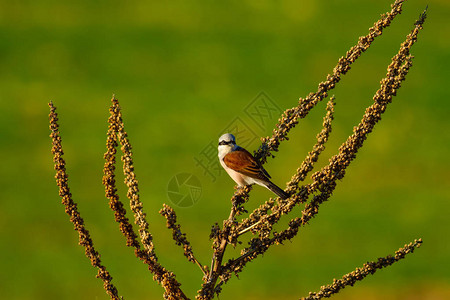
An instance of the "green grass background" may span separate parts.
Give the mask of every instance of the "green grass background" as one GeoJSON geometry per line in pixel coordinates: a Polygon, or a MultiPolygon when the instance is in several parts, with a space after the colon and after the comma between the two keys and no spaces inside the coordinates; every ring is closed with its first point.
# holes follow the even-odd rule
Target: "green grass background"
{"type": "MultiPolygon", "coordinates": [[[[175,246],[158,211],[168,201],[166,187],[176,173],[188,172],[198,176],[204,191],[198,203],[188,208],[175,208],[180,222],[201,262],[209,265],[211,254],[209,237],[210,226],[228,216],[233,183],[225,174],[213,182],[195,164],[194,159],[210,141],[215,141],[223,128],[244,110],[260,91],[265,91],[282,110],[296,105],[298,99],[317,89],[317,84],[331,72],[337,61],[389,7],[391,1],[293,1],[170,1],[4,1],[0,3],[0,153],[1,157],[0,206],[1,254],[0,293],[4,299],[108,299],[85,255],[60,202],[54,179],[48,125],[48,101],[53,100],[58,109],[71,190],[103,261],[112,275],[121,295],[128,299],[159,299],[163,293],[142,263],[135,259],[132,250],[127,248],[108,207],[101,181],[110,98],[114,92],[121,103],[126,128],[132,143],[141,196],[161,263],[175,272],[185,292],[192,297],[201,286],[201,274],[197,267],[186,261],[180,248],[175,246]]],[[[335,299],[446,299],[450,298],[449,183],[449,110],[448,85],[450,77],[450,3],[446,0],[408,0],[403,12],[352,68],[333,91],[337,102],[332,137],[317,167],[325,165],[361,118],[386,71],[387,66],[421,11],[429,4],[429,17],[412,51],[416,58],[405,83],[337,188],[331,200],[323,205],[319,214],[293,241],[271,249],[262,257],[248,265],[238,279],[234,278],[225,286],[220,299],[297,299],[370,260],[387,255],[416,238],[423,237],[423,246],[404,260],[341,292],[335,299]]],[[[281,185],[289,179],[312,146],[322,123],[325,101],[315,108],[292,132],[290,141],[282,144],[276,158],[266,165],[274,180],[281,185]]],[[[254,188],[248,208],[255,207],[272,195],[262,188],[254,188]]],[[[274,122],[259,135],[270,135],[274,122]]],[[[257,149],[256,141],[249,150],[257,149]]]]}

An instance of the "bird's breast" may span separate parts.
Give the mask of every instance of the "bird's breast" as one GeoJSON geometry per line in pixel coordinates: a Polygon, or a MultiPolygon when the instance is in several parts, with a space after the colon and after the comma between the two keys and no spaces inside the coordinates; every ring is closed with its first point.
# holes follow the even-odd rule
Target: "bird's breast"
{"type": "Polygon", "coordinates": [[[222,166],[231,178],[240,186],[242,186],[252,184],[254,183],[253,179],[234,170],[226,166],[222,158],[220,161],[220,162],[222,166]]]}

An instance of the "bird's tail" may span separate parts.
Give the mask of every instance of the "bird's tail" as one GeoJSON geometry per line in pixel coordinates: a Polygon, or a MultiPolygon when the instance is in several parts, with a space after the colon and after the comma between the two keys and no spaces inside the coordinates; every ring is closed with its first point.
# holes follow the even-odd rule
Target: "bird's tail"
{"type": "Polygon", "coordinates": [[[289,196],[286,192],[285,192],[279,187],[270,181],[266,182],[265,181],[265,186],[274,193],[284,200],[290,197],[289,196]]]}

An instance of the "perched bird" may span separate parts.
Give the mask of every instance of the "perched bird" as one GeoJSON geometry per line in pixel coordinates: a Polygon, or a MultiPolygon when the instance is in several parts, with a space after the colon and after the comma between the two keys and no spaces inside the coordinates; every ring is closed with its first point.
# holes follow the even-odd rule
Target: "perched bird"
{"type": "Polygon", "coordinates": [[[267,172],[255,158],[246,150],[236,145],[235,138],[232,134],[226,133],[219,138],[218,151],[218,156],[222,166],[233,180],[240,186],[256,184],[263,186],[267,188],[283,199],[289,198],[289,195],[276,185],[270,181],[271,176],[267,172]]]}

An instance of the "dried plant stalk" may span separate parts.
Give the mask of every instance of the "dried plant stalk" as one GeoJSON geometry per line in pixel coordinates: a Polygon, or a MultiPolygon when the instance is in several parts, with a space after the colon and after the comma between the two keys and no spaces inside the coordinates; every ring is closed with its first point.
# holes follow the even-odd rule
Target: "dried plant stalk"
{"type": "MultiPolygon", "coordinates": [[[[321,193],[314,196],[312,201],[306,205],[301,217],[298,217],[290,221],[288,228],[278,233],[274,233],[273,238],[265,237],[252,239],[248,248],[243,249],[243,255],[235,260],[229,262],[228,266],[233,268],[233,272],[240,272],[245,264],[266,251],[270,245],[279,244],[286,240],[294,237],[297,233],[300,226],[305,225],[318,213],[320,205],[330,197],[336,185],[336,181],[343,178],[345,170],[350,163],[356,156],[358,149],[362,147],[363,143],[367,136],[373,129],[375,125],[381,118],[381,114],[386,110],[386,106],[390,103],[392,99],[412,64],[409,50],[416,39],[419,31],[422,27],[425,16],[424,14],[422,21],[418,21],[414,29],[402,45],[398,54],[393,58],[392,62],[389,66],[386,78],[382,80],[381,88],[377,92],[374,97],[375,103],[367,109],[365,114],[361,122],[354,130],[354,132],[340,148],[339,153],[330,159],[330,164],[312,176],[314,182],[290,198],[289,203],[295,202],[297,203],[304,202],[314,190],[321,193]]],[[[284,205],[273,209],[272,213],[264,217],[264,221],[268,222],[271,227],[281,214],[288,214],[294,205],[284,205]]]]}
{"type": "MultiPolygon", "coordinates": [[[[388,67],[387,73],[373,99],[374,103],[368,107],[359,124],[354,128],[353,133],[339,149],[338,153],[330,159],[329,164],[311,176],[313,183],[300,186],[323,151],[330,134],[334,108],[334,96],[328,102],[322,130],[317,136],[317,141],[313,148],[287,184],[286,190],[291,197],[285,200],[277,198],[268,200],[244,219],[237,221],[237,216],[247,212],[244,207],[249,198],[250,186],[238,187],[231,199],[232,206],[229,217],[223,221],[222,228],[216,223],[212,228],[210,238],[212,242],[213,254],[210,268],[202,265],[194,255],[191,245],[177,222],[175,211],[165,204],[159,213],[166,218],[168,228],[172,230],[173,239],[178,245],[183,246],[185,256],[192,262],[198,265],[203,273],[203,284],[195,299],[204,300],[211,299],[220,293],[223,285],[235,274],[241,272],[246,264],[267,251],[271,246],[282,243],[296,236],[301,226],[307,225],[318,213],[320,205],[329,199],[336,186],[338,180],[343,178],[348,167],[392,100],[412,65],[411,47],[415,43],[426,17],[426,10],[420,17],[388,67]],[[241,255],[223,264],[224,255],[229,243],[236,247],[239,236],[250,231],[255,235],[241,251],[241,255]],[[306,203],[301,215],[292,219],[284,230],[275,233],[273,226],[284,216],[300,203],[306,203]]],[[[114,212],[114,217],[126,239],[127,246],[133,247],[136,256],[146,264],[153,275],[153,279],[164,287],[164,299],[187,299],[173,273],[164,268],[158,261],[154,247],[153,240],[139,194],[138,183],[135,175],[130,142],[125,131],[118,100],[113,96],[111,105],[107,138],[103,182],[110,207],[114,212]],[[126,211],[117,193],[115,175],[117,147],[121,144],[123,168],[127,193],[134,216],[134,221],[138,228],[138,235],[126,216],[126,211]]],[[[255,156],[263,164],[277,151],[281,142],[288,139],[288,134],[297,124],[300,119],[305,117],[314,106],[327,97],[329,92],[350,69],[351,64],[363,53],[401,11],[404,0],[396,0],[389,12],[381,16],[366,36],[360,37],[358,43],[343,56],[326,80],[320,83],[317,92],[309,94],[306,98],[300,98],[299,104],[283,113],[271,137],[264,138],[261,147],[255,152],[255,156]]],[[[100,262],[100,256],[94,248],[93,243],[69,191],[57,121],[56,108],[50,103],[50,124],[57,183],[66,211],[79,234],[79,244],[85,247],[86,256],[90,259],[92,265],[98,269],[97,277],[103,280],[105,290],[112,299],[119,299],[117,290],[111,282],[111,276],[100,262]]],[[[319,292],[310,294],[306,299],[318,299],[329,296],[384,267],[388,266],[403,258],[420,246],[423,240],[419,239],[398,250],[394,257],[388,256],[366,264],[329,285],[322,287],[319,292]]]]}
{"type": "Polygon", "coordinates": [[[287,191],[291,194],[297,190],[299,183],[305,180],[308,173],[313,170],[314,166],[323,150],[325,149],[325,143],[327,142],[332,129],[331,125],[334,118],[335,97],[333,95],[327,104],[327,112],[323,120],[321,132],[316,136],[317,141],[312,150],[303,161],[300,167],[297,169],[296,173],[287,184],[287,191]]]}
{"type": "Polygon", "coordinates": [[[163,203],[163,208],[158,212],[165,217],[167,222],[166,227],[172,230],[172,236],[177,245],[181,246],[182,244],[184,250],[184,254],[190,262],[195,263],[201,270],[206,277],[208,273],[207,267],[203,266],[196,258],[193,252],[192,247],[186,237],[186,234],[181,232],[181,226],[177,222],[177,217],[175,211],[169,206],[163,203]]]}
{"type": "Polygon", "coordinates": [[[107,151],[105,154],[106,161],[104,171],[105,175],[103,180],[107,196],[110,200],[110,206],[115,212],[116,221],[120,222],[120,227],[127,239],[127,246],[134,246],[136,256],[148,265],[149,270],[154,274],[154,279],[165,288],[164,299],[188,299],[181,289],[181,285],[176,279],[174,274],[163,267],[158,261],[155,253],[151,235],[148,229],[149,225],[145,217],[146,216],[143,210],[143,205],[139,198],[138,190],[138,183],[135,175],[130,144],[125,131],[119,104],[118,100],[113,96],[110,110],[109,125],[107,143],[107,151]],[[115,154],[117,145],[117,140],[120,142],[123,155],[121,159],[123,163],[123,167],[125,178],[125,183],[128,187],[127,197],[130,199],[130,208],[134,212],[135,222],[139,227],[139,233],[145,250],[141,250],[135,234],[125,215],[125,211],[116,193],[114,174],[115,154]]]}
{"type": "Polygon", "coordinates": [[[61,139],[59,131],[58,118],[56,111],[56,108],[51,101],[49,104],[50,112],[49,116],[52,144],[52,151],[54,164],[54,168],[56,172],[55,178],[59,189],[59,194],[65,207],[65,211],[70,217],[70,221],[74,224],[74,229],[78,231],[79,237],[79,244],[85,248],[85,255],[89,258],[91,265],[98,269],[96,277],[102,279],[104,288],[111,299],[124,299],[119,297],[117,288],[112,283],[112,277],[101,262],[99,253],[95,250],[93,242],[90,236],[89,231],[85,228],[84,221],[77,209],[77,204],[73,201],[68,184],[68,177],[65,166],[65,160],[61,157],[64,153],[62,148],[61,139]]]}
{"type": "Polygon", "coordinates": [[[140,245],[137,239],[137,235],[134,231],[132,226],[126,216],[126,211],[123,204],[119,199],[117,192],[115,176],[115,167],[116,161],[115,156],[117,151],[116,148],[118,146],[116,133],[118,130],[116,124],[113,119],[114,115],[109,116],[110,123],[107,135],[107,143],[106,141],[107,150],[104,156],[105,161],[104,170],[104,175],[102,181],[105,188],[105,195],[109,202],[110,208],[114,211],[115,221],[120,224],[120,229],[126,238],[126,242],[127,246],[135,248],[135,252],[136,254],[140,253],[140,245]]]}
{"type": "MultiPolygon", "coordinates": [[[[369,29],[369,33],[365,36],[360,37],[356,45],[351,48],[344,56],[340,58],[332,73],[327,75],[327,80],[319,83],[317,92],[309,94],[305,99],[300,98],[298,106],[285,110],[275,128],[272,137],[267,137],[261,140],[264,142],[254,154],[257,159],[263,164],[267,161],[267,157],[273,152],[277,152],[280,144],[283,140],[288,140],[287,136],[291,129],[295,127],[298,123],[299,119],[306,117],[310,110],[321,101],[328,96],[328,92],[333,89],[340,80],[342,75],[345,75],[350,69],[352,63],[356,61],[371,45],[375,38],[382,35],[384,29],[389,26],[394,18],[401,13],[404,0],[396,0],[391,6],[391,10],[381,16],[381,18],[369,29]]],[[[269,200],[258,208],[253,215],[249,216],[248,220],[244,221],[245,224],[239,229],[243,230],[252,226],[259,221],[259,216],[262,212],[263,216],[275,203],[273,200],[269,200]]],[[[299,193],[303,194],[306,190],[300,189],[299,193]]],[[[292,192],[292,184],[287,188],[292,192]]],[[[294,202],[302,202],[297,197],[294,202]]]]}
{"type": "MultiPolygon", "coordinates": [[[[302,213],[302,217],[292,220],[288,229],[282,232],[278,233],[272,242],[279,243],[296,235],[299,226],[308,224],[309,220],[313,218],[318,212],[320,204],[328,200],[335,188],[337,180],[342,179],[349,164],[356,156],[357,151],[361,148],[367,136],[373,129],[376,123],[381,119],[381,115],[404,79],[412,63],[411,61],[412,57],[409,56],[403,59],[407,61],[401,66],[397,66],[397,61],[400,57],[394,57],[392,64],[389,67],[388,75],[382,82],[382,87],[379,89],[386,92],[383,99],[378,99],[379,90],[374,98],[375,103],[367,109],[362,121],[354,130],[354,132],[339,149],[339,153],[331,158],[329,164],[320,171],[312,175],[314,182],[294,196],[290,202],[304,202],[309,195],[316,191],[321,193],[314,196],[312,201],[306,205],[302,213]],[[392,85],[386,86],[390,81],[392,85]],[[395,65],[397,69],[391,69],[395,65]],[[394,73],[400,72],[398,76],[394,73]]],[[[285,205],[271,214],[287,214],[292,209],[293,205],[285,205]]]]}
{"type": "Polygon", "coordinates": [[[262,216],[259,220],[258,228],[270,228],[279,220],[280,216],[289,213],[296,203],[305,202],[313,192],[319,192],[305,207],[301,217],[295,218],[289,222],[288,228],[280,232],[273,232],[273,237],[269,237],[267,230],[258,237],[250,240],[249,246],[241,251],[242,255],[235,259],[229,260],[222,270],[221,278],[226,281],[230,278],[230,272],[239,273],[246,264],[265,252],[272,245],[282,243],[286,240],[291,239],[298,233],[299,227],[307,224],[318,213],[320,204],[328,200],[336,186],[336,181],[343,178],[346,169],[350,163],[356,156],[357,151],[362,147],[363,143],[381,117],[407,74],[412,64],[412,57],[410,53],[410,49],[417,39],[418,34],[426,18],[426,10],[416,22],[414,28],[401,45],[398,54],[393,57],[386,76],[381,82],[381,86],[374,96],[374,104],[368,108],[359,125],[354,128],[354,132],[339,149],[339,153],[331,158],[329,165],[313,175],[313,183],[302,188],[288,200],[285,205],[271,207],[272,213],[262,216]]]}
{"type": "MultiPolygon", "coordinates": [[[[390,25],[390,22],[401,12],[401,8],[404,0],[397,0],[392,6],[391,11],[382,16],[369,30],[369,34],[359,39],[358,43],[347,52],[346,56],[341,58],[333,71],[333,75],[328,75],[326,82],[320,82],[318,91],[309,95],[304,99],[300,99],[299,105],[291,109],[285,111],[277,124],[272,137],[263,139],[263,143],[259,149],[255,152],[255,156],[263,165],[266,161],[268,156],[274,151],[278,151],[278,147],[281,141],[286,140],[288,132],[297,124],[299,119],[305,117],[312,108],[328,95],[329,90],[333,89],[343,74],[349,71],[351,65],[363,52],[369,48],[374,39],[382,34],[384,28],[390,25]]],[[[291,205],[287,211],[285,205],[279,207],[268,216],[265,220],[266,223],[262,222],[257,225],[261,228],[267,227],[264,233],[258,238],[253,238],[250,242],[250,247],[242,249],[242,255],[235,260],[231,260],[223,267],[212,267],[211,270],[210,280],[202,285],[202,289],[199,292],[197,299],[209,299],[213,298],[214,294],[220,292],[221,285],[229,279],[232,271],[236,274],[241,271],[245,264],[266,251],[270,245],[277,243],[281,243],[283,239],[290,238],[296,235],[298,229],[291,232],[284,230],[285,234],[273,238],[269,238],[267,228],[271,228],[281,215],[291,210],[294,205],[291,205]],[[222,280],[217,287],[215,286],[219,276],[222,280]]],[[[227,242],[235,240],[229,234],[239,235],[240,230],[236,231],[230,224],[234,223],[233,204],[229,219],[224,222],[223,230],[217,229],[217,237],[213,244],[214,253],[213,256],[213,264],[221,263],[227,242]],[[219,243],[217,239],[221,239],[219,243]]],[[[292,197],[291,203],[301,203],[300,195],[306,196],[305,201],[309,195],[308,191],[301,187],[299,192],[292,197]]],[[[273,204],[267,202],[261,206],[260,212],[266,212],[273,204]]],[[[239,191],[234,194],[242,198],[248,198],[248,192],[243,192],[239,191]]],[[[295,228],[297,223],[295,219],[289,223],[295,228]]],[[[260,222],[257,217],[256,222],[260,222]]],[[[252,226],[257,223],[247,225],[252,226]]]]}
{"type": "Polygon", "coordinates": [[[328,92],[340,81],[342,75],[345,75],[350,69],[352,64],[364,52],[368,49],[375,38],[382,35],[384,29],[389,26],[392,21],[397,15],[401,13],[404,0],[396,0],[391,6],[391,10],[385,14],[369,29],[369,33],[365,36],[359,38],[358,43],[349,50],[346,55],[340,58],[332,73],[328,75],[326,81],[319,83],[317,92],[309,94],[305,99],[299,98],[299,105],[284,112],[273,132],[272,137],[263,139],[263,143],[255,153],[255,155],[263,165],[272,152],[277,152],[281,141],[288,140],[287,136],[290,130],[298,124],[298,120],[305,117],[314,106],[328,96],[328,92]]]}
{"type": "Polygon", "coordinates": [[[250,186],[237,187],[235,193],[231,200],[232,204],[232,208],[228,219],[223,222],[223,229],[219,229],[218,226],[214,226],[210,236],[213,240],[213,252],[214,250],[211,266],[210,273],[207,281],[202,284],[202,289],[198,291],[197,299],[213,299],[215,291],[214,287],[221,273],[223,256],[228,244],[233,237],[237,237],[238,234],[235,228],[235,216],[243,211],[243,204],[248,201],[248,194],[252,187],[250,186]]]}
{"type": "Polygon", "coordinates": [[[121,145],[121,149],[123,153],[121,159],[123,163],[123,170],[125,177],[125,183],[128,188],[127,196],[130,201],[130,207],[134,214],[135,223],[139,228],[139,234],[141,238],[141,241],[145,249],[149,256],[154,256],[154,247],[152,239],[152,236],[149,231],[149,225],[146,219],[146,215],[143,209],[143,205],[140,199],[139,195],[138,182],[135,175],[131,149],[132,149],[131,145],[127,137],[127,133],[125,131],[119,104],[117,99],[113,95],[110,111],[111,116],[109,117],[110,128],[115,130],[116,137],[121,145]]]}
{"type": "MultiPolygon", "coordinates": [[[[334,96],[327,102],[327,112],[323,120],[322,129],[316,136],[317,141],[300,166],[292,177],[290,182],[288,182],[286,192],[292,196],[299,188],[298,186],[300,182],[304,181],[308,173],[312,170],[320,155],[325,148],[325,143],[327,142],[332,129],[331,125],[334,113],[335,98],[334,96]]],[[[256,226],[267,222],[261,221],[261,218],[266,215],[269,210],[276,205],[275,209],[280,206],[289,206],[293,208],[298,203],[294,201],[284,200],[277,198],[277,201],[270,199],[252,212],[248,217],[244,219],[238,224],[237,229],[240,234],[250,230],[255,233],[259,233],[261,237],[263,232],[267,233],[271,231],[272,226],[267,227],[256,226]]],[[[303,200],[303,198],[298,198],[299,200],[303,200]]],[[[279,214],[278,219],[282,216],[279,214]]]]}
{"type": "Polygon", "coordinates": [[[345,275],[340,279],[334,279],[332,284],[324,286],[322,286],[318,292],[310,292],[308,297],[300,298],[306,300],[314,300],[331,297],[332,295],[337,293],[344,288],[348,286],[352,286],[358,281],[363,280],[366,276],[375,274],[374,273],[378,270],[391,265],[396,262],[404,258],[408,253],[413,253],[415,249],[420,247],[422,243],[422,239],[417,239],[412,242],[408,244],[396,251],[394,256],[389,255],[385,257],[378,258],[378,260],[376,261],[364,263],[363,267],[357,268],[353,271],[345,275]]]}

